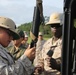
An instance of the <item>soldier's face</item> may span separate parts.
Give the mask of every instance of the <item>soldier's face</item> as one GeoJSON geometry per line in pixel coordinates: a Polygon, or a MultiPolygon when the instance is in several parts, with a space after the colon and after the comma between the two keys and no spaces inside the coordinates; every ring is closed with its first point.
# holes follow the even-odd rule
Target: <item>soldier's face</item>
{"type": "Polygon", "coordinates": [[[25,37],[24,40],[27,41],[28,41],[28,37],[25,37]]]}
{"type": "Polygon", "coordinates": [[[38,37],[39,40],[42,40],[43,38],[42,34],[41,36],[40,34],[38,37]]]}
{"type": "Polygon", "coordinates": [[[15,46],[17,46],[21,44],[22,40],[22,38],[21,38],[17,40],[15,40],[13,41],[15,46]]]}
{"type": "Polygon", "coordinates": [[[23,44],[27,43],[28,39],[28,37],[26,37],[22,40],[22,44],[23,44]]]}
{"type": "Polygon", "coordinates": [[[56,35],[61,33],[62,31],[62,25],[61,27],[58,23],[58,25],[56,24],[54,25],[49,25],[51,26],[51,30],[53,34],[57,34],[56,35]]]}
{"type": "Polygon", "coordinates": [[[9,30],[0,28],[0,43],[3,47],[7,47],[9,43],[10,43],[13,38],[11,35],[9,30]]]}

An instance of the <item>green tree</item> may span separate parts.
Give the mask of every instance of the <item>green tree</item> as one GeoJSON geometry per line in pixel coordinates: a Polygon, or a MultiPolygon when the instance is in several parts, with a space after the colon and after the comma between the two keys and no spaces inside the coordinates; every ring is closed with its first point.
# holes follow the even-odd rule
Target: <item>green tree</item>
{"type": "MultiPolygon", "coordinates": [[[[45,37],[51,37],[52,36],[49,24],[48,26],[42,25],[40,25],[39,31],[42,31],[43,32],[45,37]]],[[[31,25],[32,27],[32,22],[28,22],[30,23],[25,23],[20,25],[19,27],[18,25],[18,28],[29,33],[30,33],[31,25]]],[[[44,19],[45,17],[45,22],[48,22],[49,18],[50,17],[45,16],[44,19]]]]}

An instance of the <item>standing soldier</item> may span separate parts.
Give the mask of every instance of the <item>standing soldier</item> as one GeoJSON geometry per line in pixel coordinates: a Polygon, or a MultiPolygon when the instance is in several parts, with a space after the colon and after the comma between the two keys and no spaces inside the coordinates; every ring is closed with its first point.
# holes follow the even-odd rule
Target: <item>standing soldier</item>
{"type": "Polygon", "coordinates": [[[12,40],[13,40],[17,39],[15,40],[19,39],[19,35],[15,32],[16,26],[14,22],[10,19],[6,17],[0,17],[0,75],[31,75],[31,74],[34,70],[34,68],[31,62],[31,60],[33,60],[35,56],[35,47],[32,48],[28,47],[22,56],[15,62],[15,61],[12,56],[7,50],[7,49],[4,48],[7,47],[11,41],[12,40]]]}
{"type": "Polygon", "coordinates": [[[60,65],[59,65],[61,62],[61,57],[62,43],[62,22],[63,18],[61,13],[53,13],[50,17],[48,24],[47,22],[46,25],[50,25],[52,34],[53,34],[52,38],[48,39],[43,46],[42,51],[42,57],[41,58],[43,61],[44,66],[41,68],[44,68],[44,75],[61,75],[60,72],[60,65]]]}
{"type": "Polygon", "coordinates": [[[21,41],[21,45],[25,47],[26,48],[28,48],[29,45],[28,40],[28,35],[26,34],[24,34],[25,36],[22,42],[21,41]]]}
{"type": "Polygon", "coordinates": [[[39,64],[38,60],[40,59],[41,55],[41,51],[44,44],[46,40],[44,40],[43,35],[42,31],[41,33],[40,31],[38,35],[38,40],[36,44],[36,53],[34,61],[34,64],[35,66],[39,64]]]}

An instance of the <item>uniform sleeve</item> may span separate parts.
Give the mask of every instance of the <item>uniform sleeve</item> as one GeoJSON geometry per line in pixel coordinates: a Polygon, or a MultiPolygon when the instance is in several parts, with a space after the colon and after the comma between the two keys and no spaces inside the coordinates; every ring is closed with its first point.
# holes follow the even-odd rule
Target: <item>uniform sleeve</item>
{"type": "Polygon", "coordinates": [[[24,55],[22,55],[20,59],[13,64],[7,64],[8,62],[8,60],[6,60],[0,57],[0,75],[31,75],[31,74],[34,70],[34,68],[30,60],[24,55]]]}

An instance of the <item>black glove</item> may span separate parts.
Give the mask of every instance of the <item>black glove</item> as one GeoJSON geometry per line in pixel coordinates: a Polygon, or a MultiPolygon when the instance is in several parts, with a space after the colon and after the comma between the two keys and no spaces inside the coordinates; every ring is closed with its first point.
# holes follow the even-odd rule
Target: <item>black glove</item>
{"type": "Polygon", "coordinates": [[[61,63],[57,63],[56,59],[52,58],[51,57],[50,62],[51,66],[50,67],[54,69],[57,69],[59,72],[61,68],[61,63]]]}
{"type": "Polygon", "coordinates": [[[50,49],[47,53],[48,56],[51,57],[52,57],[53,53],[52,49],[51,51],[50,49]]]}

